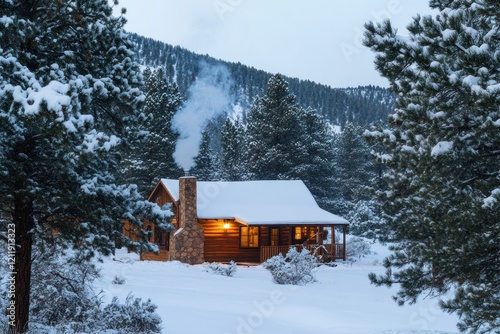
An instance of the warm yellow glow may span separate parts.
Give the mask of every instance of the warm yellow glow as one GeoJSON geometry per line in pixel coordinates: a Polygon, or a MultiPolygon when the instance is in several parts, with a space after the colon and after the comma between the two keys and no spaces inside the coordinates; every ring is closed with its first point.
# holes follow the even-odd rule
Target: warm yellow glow
{"type": "Polygon", "coordinates": [[[223,226],[226,231],[230,226],[230,224],[228,223],[224,223],[224,225],[223,226]]]}

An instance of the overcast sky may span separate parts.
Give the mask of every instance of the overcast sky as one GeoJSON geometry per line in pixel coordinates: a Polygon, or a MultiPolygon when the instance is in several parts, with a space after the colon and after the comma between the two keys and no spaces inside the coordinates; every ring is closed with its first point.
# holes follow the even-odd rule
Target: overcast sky
{"type": "Polygon", "coordinates": [[[374,55],[370,50],[361,45],[364,23],[371,20],[378,21],[389,18],[402,34],[407,34],[405,27],[417,13],[426,15],[435,13],[428,7],[428,0],[120,0],[119,8],[126,7],[127,30],[174,45],[178,45],[196,53],[205,54],[228,61],[238,62],[273,73],[281,73],[287,76],[314,81],[334,87],[343,87],[374,84],[387,87],[388,82],[375,71],[373,63],[374,55]]]}

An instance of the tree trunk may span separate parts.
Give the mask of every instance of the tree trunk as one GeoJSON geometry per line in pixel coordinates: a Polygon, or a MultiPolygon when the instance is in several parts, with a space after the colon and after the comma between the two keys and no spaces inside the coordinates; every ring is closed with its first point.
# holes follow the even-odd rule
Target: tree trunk
{"type": "Polygon", "coordinates": [[[28,326],[30,302],[30,290],[32,255],[32,249],[34,222],[33,213],[33,204],[29,196],[16,195],[13,219],[16,231],[16,243],[15,264],[13,272],[15,279],[15,290],[14,294],[15,310],[15,316],[14,323],[10,322],[10,331],[16,334],[24,333],[28,330],[28,326]]]}

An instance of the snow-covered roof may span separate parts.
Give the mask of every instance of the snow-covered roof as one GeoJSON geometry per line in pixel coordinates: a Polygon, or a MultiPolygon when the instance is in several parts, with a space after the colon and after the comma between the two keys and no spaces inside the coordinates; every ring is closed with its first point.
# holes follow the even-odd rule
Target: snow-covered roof
{"type": "MultiPolygon", "coordinates": [[[[349,224],[347,220],[324,210],[319,207],[309,190],[302,181],[286,180],[276,181],[250,181],[228,182],[213,182],[197,181],[197,214],[199,219],[234,219],[249,225],[263,225],[298,224],[303,225],[326,224],[336,225],[343,224],[349,224]]],[[[162,183],[175,200],[179,200],[179,181],[175,179],[161,179],[162,183]]]]}

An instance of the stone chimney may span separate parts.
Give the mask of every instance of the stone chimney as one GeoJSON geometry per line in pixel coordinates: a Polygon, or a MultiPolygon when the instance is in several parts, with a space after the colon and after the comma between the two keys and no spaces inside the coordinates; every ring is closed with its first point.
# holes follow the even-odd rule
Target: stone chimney
{"type": "Polygon", "coordinates": [[[179,178],[179,196],[178,219],[178,228],[171,235],[169,254],[169,259],[191,264],[199,264],[204,262],[204,242],[203,227],[198,223],[197,212],[197,181],[195,177],[189,176],[179,178]]]}
{"type": "Polygon", "coordinates": [[[194,225],[197,221],[197,178],[190,176],[185,177],[181,177],[179,180],[179,200],[180,204],[179,209],[179,229],[188,226],[194,225]]]}

